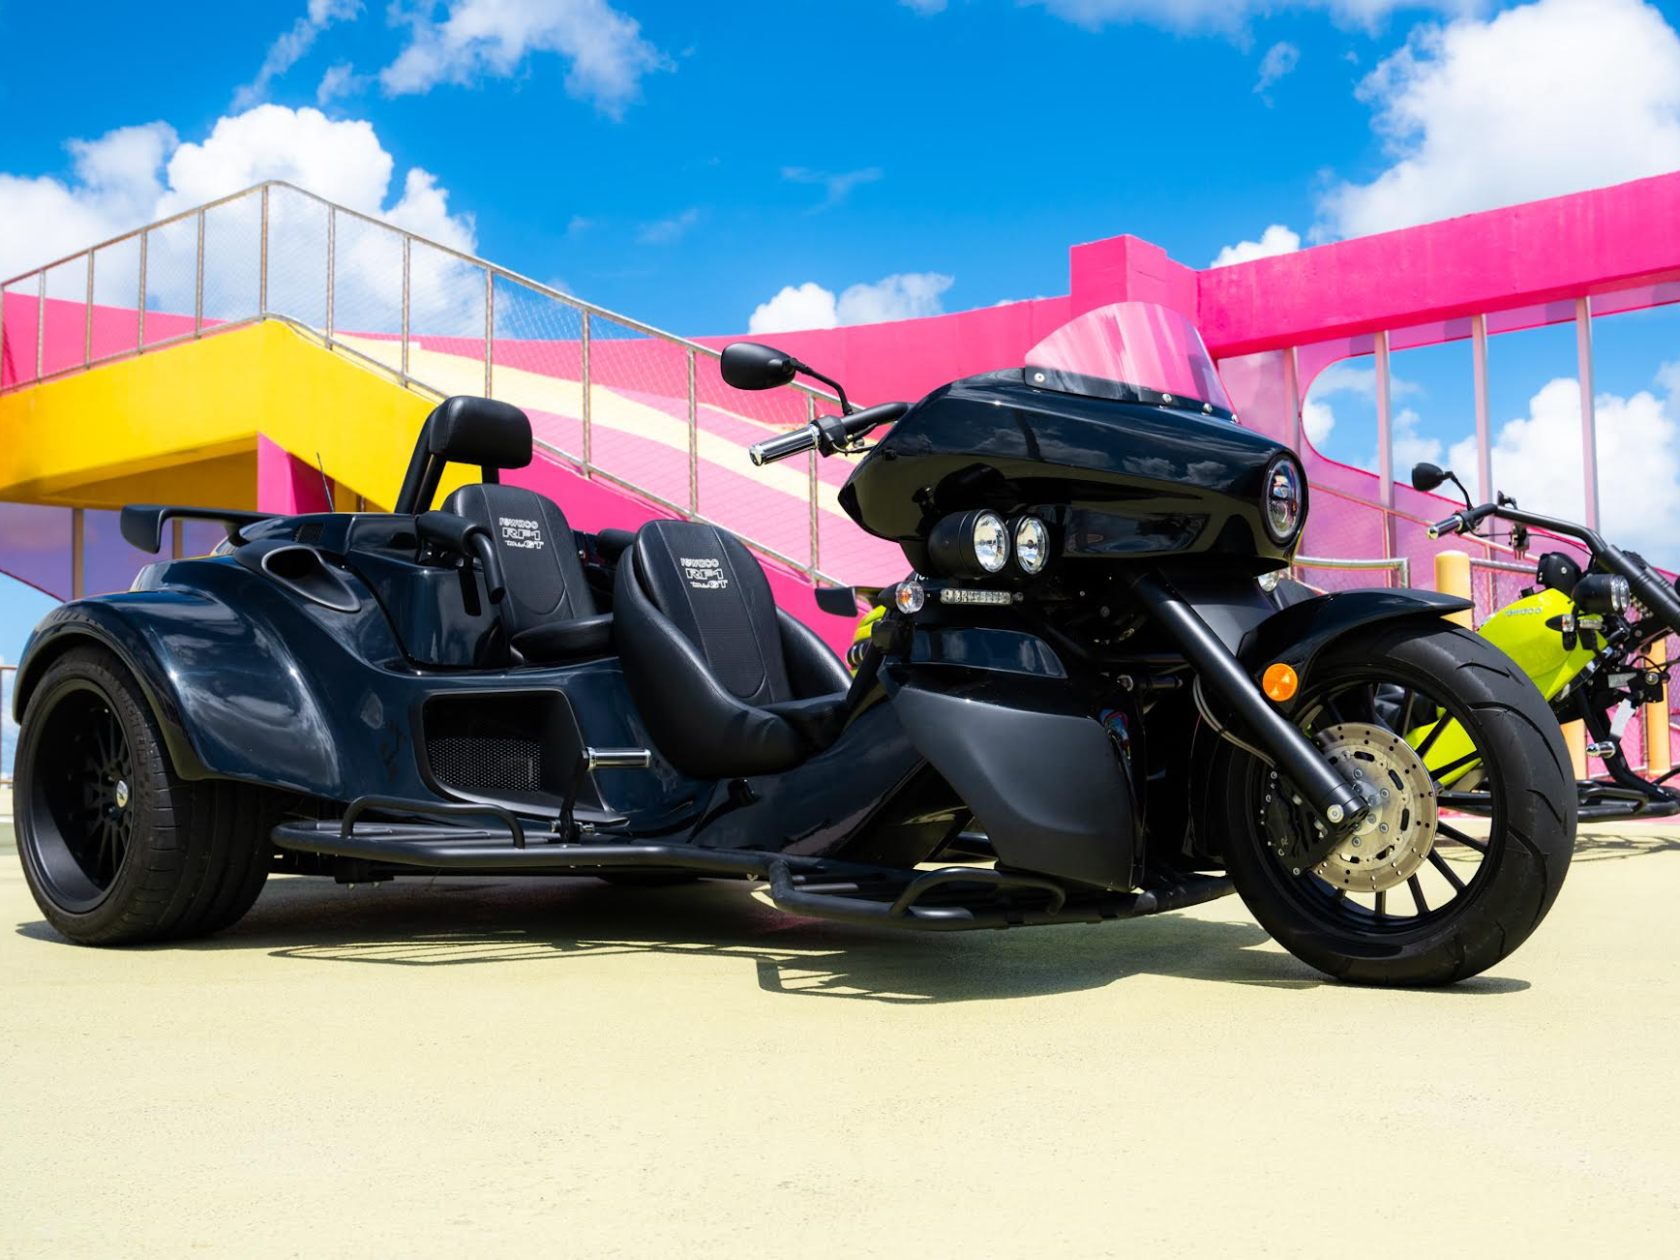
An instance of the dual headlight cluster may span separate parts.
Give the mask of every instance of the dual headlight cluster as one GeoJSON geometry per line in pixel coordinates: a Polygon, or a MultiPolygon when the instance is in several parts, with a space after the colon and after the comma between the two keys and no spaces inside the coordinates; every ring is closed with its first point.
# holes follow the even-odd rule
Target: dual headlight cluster
{"type": "Polygon", "coordinates": [[[1050,557],[1051,539],[1049,528],[1041,519],[1028,515],[1008,522],[996,512],[980,509],[946,517],[935,526],[929,538],[928,548],[930,561],[940,572],[953,576],[985,577],[1000,574],[1013,559],[1019,572],[1032,577],[1043,571],[1050,557]]]}

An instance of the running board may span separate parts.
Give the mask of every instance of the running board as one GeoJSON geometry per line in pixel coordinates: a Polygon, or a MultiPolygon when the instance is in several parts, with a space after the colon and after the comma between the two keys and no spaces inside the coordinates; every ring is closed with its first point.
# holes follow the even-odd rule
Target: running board
{"type": "Polygon", "coordinates": [[[919,931],[955,931],[1073,923],[1089,924],[1179,910],[1232,892],[1228,877],[1186,874],[1155,888],[1132,892],[1109,892],[1069,886],[1039,876],[978,866],[950,866],[929,871],[882,867],[823,858],[756,851],[708,849],[684,844],[572,843],[553,839],[516,844],[510,830],[423,823],[365,822],[348,828],[337,822],[292,822],[275,827],[271,837],[279,849],[343,860],[388,873],[391,866],[429,873],[589,875],[605,871],[647,869],[763,881],[771,904],[789,913],[855,925],[919,931]]]}

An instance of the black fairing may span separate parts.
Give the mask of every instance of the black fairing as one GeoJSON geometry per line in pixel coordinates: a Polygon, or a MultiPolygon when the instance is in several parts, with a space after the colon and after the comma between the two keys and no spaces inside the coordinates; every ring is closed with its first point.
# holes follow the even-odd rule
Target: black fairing
{"type": "Polygon", "coordinates": [[[893,667],[881,675],[900,719],[914,744],[969,805],[989,837],[1001,865],[1107,888],[1132,886],[1140,812],[1128,764],[1105,728],[1093,718],[1088,688],[1064,679],[893,667]]]}
{"type": "Polygon", "coordinates": [[[1260,515],[1266,465],[1288,448],[1233,423],[1187,410],[1033,389],[1016,369],[966,378],[936,390],[910,410],[857,468],[839,495],[843,507],[865,530],[901,543],[913,568],[926,570],[925,539],[935,521],[955,511],[986,506],[1006,515],[1029,510],[1051,522],[1061,539],[1061,556],[1137,560],[1184,554],[1213,553],[1255,572],[1274,568],[1294,550],[1272,542],[1260,515]]]}

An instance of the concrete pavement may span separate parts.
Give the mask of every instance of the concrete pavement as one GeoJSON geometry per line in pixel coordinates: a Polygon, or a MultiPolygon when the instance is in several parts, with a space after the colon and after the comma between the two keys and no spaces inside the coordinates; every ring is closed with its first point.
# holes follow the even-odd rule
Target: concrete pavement
{"type": "Polygon", "coordinates": [[[0,860],[0,1255],[566,1255],[571,1256],[1178,1255],[1675,1254],[1680,1223],[1680,1113],[1673,1060],[1680,1032],[1680,832],[1634,827],[1586,837],[1557,908],[1533,940],[1493,973],[1444,992],[1379,992],[1327,984],[1269,943],[1234,898],[1179,915],[1115,925],[913,939],[785,919],[730,884],[629,890],[587,880],[411,882],[348,888],[276,878],[246,922],[212,942],[105,952],[64,945],[42,922],[9,851],[0,860]]]}

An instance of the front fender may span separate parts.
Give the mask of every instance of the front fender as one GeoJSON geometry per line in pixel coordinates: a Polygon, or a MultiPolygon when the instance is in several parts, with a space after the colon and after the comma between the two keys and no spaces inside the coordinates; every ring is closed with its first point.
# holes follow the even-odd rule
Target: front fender
{"type": "Polygon", "coordinates": [[[1376,623],[1412,619],[1436,619],[1473,608],[1469,600],[1429,591],[1409,589],[1372,589],[1330,593],[1287,606],[1246,632],[1239,646],[1237,656],[1249,674],[1258,676],[1269,664],[1288,664],[1304,681],[1321,652],[1345,634],[1376,623]]]}
{"type": "Polygon", "coordinates": [[[32,635],[20,665],[14,697],[15,714],[20,723],[30,695],[54,659],[80,644],[97,644],[116,654],[139,684],[163,736],[176,772],[184,778],[233,777],[316,791],[338,779],[332,735],[326,715],[303,681],[290,652],[268,629],[204,591],[163,589],[125,593],[69,603],[51,611],[32,635]]]}

